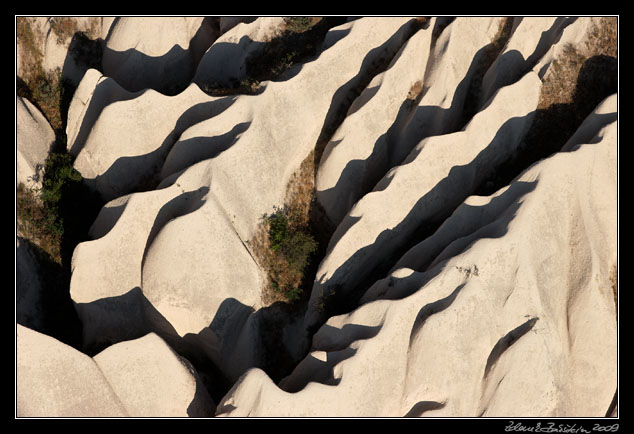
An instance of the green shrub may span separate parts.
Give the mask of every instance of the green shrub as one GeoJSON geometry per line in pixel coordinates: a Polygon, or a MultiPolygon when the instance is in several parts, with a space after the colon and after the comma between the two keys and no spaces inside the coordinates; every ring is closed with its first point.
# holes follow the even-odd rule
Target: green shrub
{"type": "Polygon", "coordinates": [[[22,235],[30,239],[48,253],[54,261],[61,264],[63,259],[68,260],[67,256],[71,254],[75,244],[85,237],[88,225],[99,206],[97,199],[89,192],[84,184],[81,174],[74,169],[72,156],[66,152],[51,152],[44,165],[44,170],[41,189],[29,189],[22,184],[18,185],[16,196],[16,212],[18,229],[22,235]]]}
{"type": "Polygon", "coordinates": [[[288,237],[288,219],[286,210],[276,209],[275,212],[270,215],[263,216],[263,220],[269,225],[269,238],[270,246],[273,251],[279,251],[288,237]]]}
{"type": "Polygon", "coordinates": [[[71,188],[73,184],[82,183],[82,176],[74,169],[72,157],[69,153],[51,153],[46,161],[43,181],[43,185],[40,196],[44,204],[51,210],[58,210],[63,196],[66,191],[71,188]]]}
{"type": "Polygon", "coordinates": [[[39,191],[35,189],[30,189],[20,182],[17,187],[16,196],[16,204],[17,230],[19,235],[33,241],[37,245],[43,250],[57,263],[61,263],[60,254],[60,247],[63,230],[56,220],[56,217],[48,211],[46,207],[38,197],[39,191]]]}
{"type": "Polygon", "coordinates": [[[309,264],[311,255],[317,250],[317,243],[300,221],[294,214],[288,206],[283,208],[274,208],[274,212],[268,215],[264,215],[262,219],[267,235],[257,248],[257,254],[263,267],[268,274],[272,290],[283,297],[286,301],[291,302],[298,300],[303,292],[301,286],[305,269],[309,264]]]}

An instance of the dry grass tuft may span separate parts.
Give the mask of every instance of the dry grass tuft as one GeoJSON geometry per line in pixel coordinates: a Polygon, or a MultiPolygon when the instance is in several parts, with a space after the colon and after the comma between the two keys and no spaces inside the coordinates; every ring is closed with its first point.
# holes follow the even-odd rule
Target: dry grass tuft
{"type": "Polygon", "coordinates": [[[302,33],[310,29],[322,20],[322,17],[285,17],[284,20],[281,31],[282,32],[302,33]]]}
{"type": "Polygon", "coordinates": [[[590,59],[597,56],[617,57],[617,17],[602,17],[588,32],[587,39],[576,47],[571,44],[566,45],[562,55],[553,61],[550,69],[546,76],[542,87],[538,109],[546,109],[556,104],[572,104],[576,92],[579,75],[584,64],[590,59]]]}
{"type": "Polygon", "coordinates": [[[302,288],[311,257],[317,249],[317,245],[311,233],[311,213],[314,202],[314,155],[312,151],[304,160],[296,172],[292,175],[287,187],[284,207],[278,208],[271,214],[264,216],[254,238],[249,243],[257,262],[270,278],[262,295],[262,303],[266,306],[278,301],[287,302],[294,302],[300,299],[303,292],[302,288]]]}
{"type": "Polygon", "coordinates": [[[314,160],[314,151],[312,151],[301,164],[298,170],[292,175],[287,188],[285,203],[287,203],[300,227],[306,228],[309,224],[311,205],[315,199],[314,192],[314,175],[315,171],[314,160]]]}
{"type": "Polygon", "coordinates": [[[599,21],[599,23],[592,28],[585,43],[588,52],[594,55],[604,55],[614,57],[618,57],[618,24],[617,17],[602,17],[599,21]]]}
{"type": "Polygon", "coordinates": [[[43,54],[39,48],[42,42],[37,36],[37,33],[33,31],[31,18],[27,17],[16,17],[16,33],[18,45],[18,49],[20,54],[19,58],[21,69],[26,73],[24,78],[27,82],[31,79],[31,75],[36,75],[42,68],[43,54]]]}
{"type": "Polygon", "coordinates": [[[18,95],[29,100],[42,112],[58,135],[64,128],[64,116],[61,110],[61,103],[65,96],[65,92],[69,84],[62,80],[62,74],[59,68],[55,71],[45,71],[43,67],[43,54],[39,48],[43,43],[33,29],[34,23],[30,17],[16,17],[16,27],[19,46],[22,75],[18,80],[18,95]]]}
{"type": "Polygon", "coordinates": [[[416,101],[421,94],[423,90],[422,80],[419,80],[414,83],[411,86],[407,96],[407,100],[414,102],[416,101]]]}
{"type": "Polygon", "coordinates": [[[51,17],[49,20],[50,27],[54,34],[56,35],[58,44],[63,44],[73,36],[78,30],[76,21],[69,17],[51,17]]]}

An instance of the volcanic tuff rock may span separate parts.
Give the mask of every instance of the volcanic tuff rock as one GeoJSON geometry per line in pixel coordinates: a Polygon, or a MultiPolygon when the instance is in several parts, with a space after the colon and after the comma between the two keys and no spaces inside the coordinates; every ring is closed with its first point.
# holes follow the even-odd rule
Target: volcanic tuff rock
{"type": "Polygon", "coordinates": [[[244,78],[246,57],[262,49],[285,21],[279,18],[122,18],[108,21],[102,72],[88,68],[73,96],[67,120],[68,149],[87,185],[105,201],[85,241],[75,246],[69,292],[82,324],[82,352],[18,324],[18,415],[143,416],[403,416],[598,417],[616,413],[617,367],[617,227],[618,111],[616,87],[600,95],[548,157],[530,161],[537,120],[541,132],[551,112],[543,107],[545,83],[558,75],[563,55],[582,50],[604,20],[590,17],[515,17],[357,18],[328,29],[315,54],[301,59],[283,75],[261,83],[254,94],[209,95],[206,83],[231,84],[244,78]],[[262,297],[269,279],[252,241],[261,229],[261,217],[286,203],[289,182],[309,161],[314,231],[328,237],[305,284],[305,304],[265,306],[262,297]]]}
{"type": "Polygon", "coordinates": [[[149,334],[137,340],[115,344],[92,358],[52,338],[17,324],[17,415],[27,417],[187,417],[205,417],[213,414],[214,404],[190,363],[175,353],[156,334],[149,334]]]}

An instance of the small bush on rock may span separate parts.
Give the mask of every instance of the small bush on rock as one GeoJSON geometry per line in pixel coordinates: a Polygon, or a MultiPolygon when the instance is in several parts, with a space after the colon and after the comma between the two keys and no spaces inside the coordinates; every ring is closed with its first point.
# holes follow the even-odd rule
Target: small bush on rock
{"type": "Polygon", "coordinates": [[[317,243],[302,224],[297,215],[288,207],[275,208],[273,213],[262,216],[262,221],[265,235],[256,240],[256,249],[261,265],[268,274],[270,281],[270,287],[275,294],[269,294],[270,298],[275,299],[275,295],[279,295],[288,302],[293,302],[299,299],[302,293],[301,285],[305,270],[309,263],[311,255],[317,250],[317,243]]]}
{"type": "Polygon", "coordinates": [[[38,189],[29,189],[22,184],[17,185],[16,200],[17,230],[24,236],[32,241],[50,255],[53,261],[61,265],[64,260],[68,261],[75,245],[84,238],[90,223],[94,218],[100,206],[99,199],[84,186],[82,175],[73,166],[73,157],[66,152],[51,152],[46,161],[43,168],[42,187],[38,189]]]}

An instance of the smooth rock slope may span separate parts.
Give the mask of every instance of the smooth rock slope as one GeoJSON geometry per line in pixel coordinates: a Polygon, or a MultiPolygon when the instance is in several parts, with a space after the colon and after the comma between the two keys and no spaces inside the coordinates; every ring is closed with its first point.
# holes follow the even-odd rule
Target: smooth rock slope
{"type": "Polygon", "coordinates": [[[17,416],[29,417],[205,417],[213,414],[215,406],[190,363],[176,354],[158,336],[151,334],[137,340],[117,344],[91,358],[54,339],[18,324],[17,329],[17,363],[16,368],[17,416]]]}

